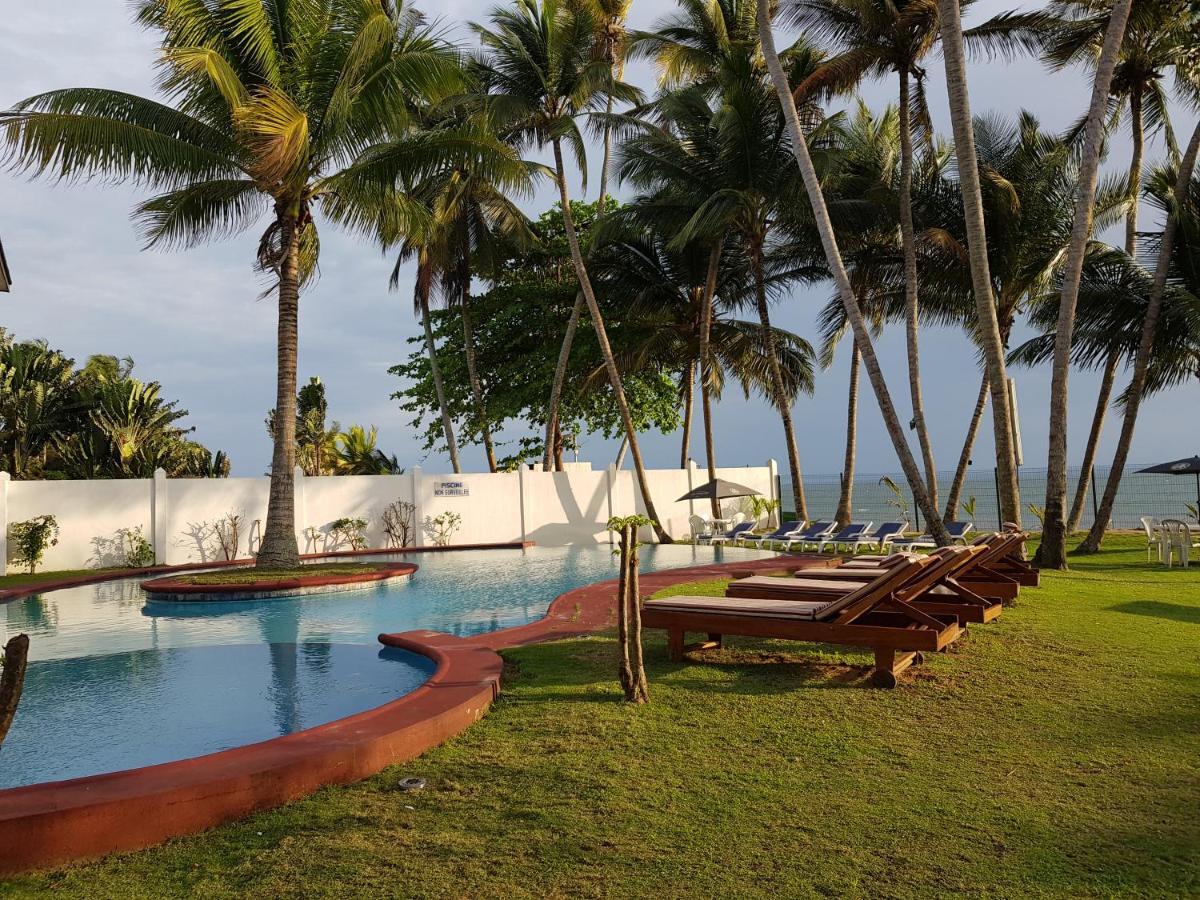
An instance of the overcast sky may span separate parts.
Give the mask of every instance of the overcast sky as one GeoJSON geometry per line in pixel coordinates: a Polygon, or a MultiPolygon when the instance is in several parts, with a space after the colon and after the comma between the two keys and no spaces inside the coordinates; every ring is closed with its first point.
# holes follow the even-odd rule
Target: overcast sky
{"type": "MultiPolygon", "coordinates": [[[[0,173],[0,233],[14,278],[13,293],[0,296],[0,325],[22,338],[43,338],[80,361],[93,352],[134,357],[139,377],[161,381],[167,396],[180,399],[201,442],[231,454],[235,475],[262,474],[271,454],[262,420],[274,397],[274,307],[256,299],[262,287],[252,271],[257,232],[188,252],[143,252],[128,215],[140,192],[105,184],[54,185],[0,173]]],[[[321,280],[301,298],[299,379],[319,374],[327,385],[332,416],[343,423],[377,424],[383,447],[407,465],[420,464],[431,472],[449,467],[440,456],[427,457],[390,395],[400,386],[386,369],[407,355],[418,327],[411,310],[411,272],[396,294],[386,287],[393,260],[328,226],[322,231],[321,280]]],[[[98,85],[146,94],[152,92],[154,37],[135,28],[124,0],[64,0],[55,4],[8,4],[0,29],[0,107],[46,89],[98,85]]],[[[1047,74],[1037,62],[974,64],[969,73],[973,111],[1011,115],[1028,108],[1049,128],[1063,128],[1085,110],[1089,85],[1079,73],[1047,74]]],[[[953,468],[979,384],[974,352],[960,332],[923,330],[922,350],[925,399],[939,468],[953,468]]],[[[797,401],[795,415],[803,466],[810,473],[837,473],[841,467],[848,360],[844,347],[830,371],[820,373],[815,396],[797,401]]],[[[746,402],[730,389],[716,410],[716,450],[721,465],[761,464],[768,456],[786,460],[778,419],[758,398],[746,402]]],[[[1196,382],[1147,402],[1140,418],[1132,459],[1154,462],[1200,451],[1196,382]]],[[[1027,466],[1044,465],[1049,372],[1016,371],[1027,466]]],[[[860,420],[860,472],[895,471],[895,456],[864,378],[860,420]]],[[[829,291],[799,289],[777,306],[775,323],[813,338],[815,316],[829,291]]],[[[1089,373],[1072,373],[1071,458],[1078,459],[1091,417],[1098,379],[1089,373]]],[[[879,342],[882,360],[901,412],[908,408],[902,334],[898,328],[879,342]]],[[[424,9],[466,39],[465,22],[482,18],[491,4],[482,0],[450,0],[424,9]]],[[[929,61],[928,92],[938,130],[950,132],[940,57],[929,61]]],[[[646,459],[653,466],[678,465],[678,437],[653,434],[644,437],[646,459]]],[[[672,8],[668,0],[634,0],[630,25],[647,28],[672,8]]],[[[616,450],[615,442],[586,437],[581,457],[607,466],[616,450]]],[[[864,95],[875,110],[894,100],[892,83],[868,85],[864,95]]],[[[1003,0],[979,0],[968,24],[1006,8],[1003,0]]],[[[1110,165],[1126,166],[1129,138],[1122,134],[1113,142],[1110,165]]],[[[461,454],[468,470],[483,469],[482,449],[468,446],[461,454]]],[[[650,90],[654,75],[647,66],[633,66],[628,77],[650,90]]],[[[985,467],[991,450],[987,421],[974,457],[985,467]]],[[[1110,419],[1100,462],[1110,459],[1118,422],[1110,419]]],[[[548,185],[528,207],[534,214],[552,202],[548,185]]],[[[702,440],[695,436],[692,455],[702,461],[702,440]]],[[[1189,133],[1194,122],[1180,118],[1175,129],[1189,133]]],[[[1161,155],[1161,143],[1152,140],[1149,160],[1161,155]]]]}

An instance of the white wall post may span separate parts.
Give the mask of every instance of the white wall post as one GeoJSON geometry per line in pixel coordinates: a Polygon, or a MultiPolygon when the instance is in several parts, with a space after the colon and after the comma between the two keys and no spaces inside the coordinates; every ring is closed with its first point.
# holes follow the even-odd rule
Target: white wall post
{"type": "MultiPolygon", "coordinates": [[[[302,547],[302,553],[307,551],[307,531],[308,527],[305,488],[306,475],[303,469],[297,465],[294,470],[294,529],[298,542],[302,547]]],[[[317,551],[314,546],[312,552],[317,551]]]]}
{"type": "Polygon", "coordinates": [[[411,472],[412,501],[414,506],[413,518],[414,546],[421,547],[424,543],[424,537],[422,525],[422,505],[421,501],[423,485],[422,470],[419,465],[413,465],[411,472]]]}
{"type": "Polygon", "coordinates": [[[779,527],[782,523],[782,519],[781,498],[779,490],[778,471],[778,462],[772,458],[767,461],[767,465],[769,473],[770,497],[771,501],[780,501],[780,506],[769,514],[768,525],[774,524],[774,527],[779,527]]]}
{"type": "MultiPolygon", "coordinates": [[[[617,477],[617,468],[614,462],[607,467],[606,474],[607,502],[608,520],[615,516],[613,498],[614,485],[617,477]]],[[[615,545],[615,534],[610,530],[608,530],[608,535],[610,546],[615,545]]]]}
{"type": "Polygon", "coordinates": [[[519,508],[520,516],[520,530],[522,543],[527,541],[526,509],[525,478],[526,467],[523,462],[517,468],[518,478],[519,508]]]}
{"type": "Polygon", "coordinates": [[[8,493],[11,477],[8,472],[0,472],[0,574],[7,573],[8,547],[8,493]]]}
{"type": "Polygon", "coordinates": [[[167,493],[168,488],[166,471],[160,467],[154,470],[151,488],[151,531],[156,565],[165,565],[167,561],[168,519],[169,514],[167,493]]]}

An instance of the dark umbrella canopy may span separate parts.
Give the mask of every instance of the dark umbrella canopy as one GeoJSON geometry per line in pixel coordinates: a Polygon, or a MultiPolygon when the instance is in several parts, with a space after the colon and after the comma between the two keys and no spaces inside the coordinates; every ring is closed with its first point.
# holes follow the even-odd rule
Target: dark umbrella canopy
{"type": "Polygon", "coordinates": [[[1139,470],[1134,474],[1159,474],[1182,475],[1195,475],[1197,490],[1197,504],[1200,508],[1200,455],[1164,463],[1139,470]]]}
{"type": "Polygon", "coordinates": [[[722,479],[716,479],[699,486],[679,498],[677,502],[693,500],[718,499],[757,495],[762,492],[749,487],[722,479]]]}

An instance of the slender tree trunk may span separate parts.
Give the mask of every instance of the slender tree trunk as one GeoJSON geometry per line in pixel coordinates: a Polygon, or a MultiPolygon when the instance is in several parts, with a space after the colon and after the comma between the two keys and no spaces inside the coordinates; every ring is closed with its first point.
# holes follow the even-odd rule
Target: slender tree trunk
{"type": "Polygon", "coordinates": [[[273,451],[266,522],[256,563],[261,568],[296,568],[299,564],[299,549],[296,537],[294,477],[296,462],[296,425],[299,279],[299,249],[303,223],[294,216],[280,215],[282,257],[280,268],[278,294],[277,357],[277,393],[273,451]]]}
{"type": "Polygon", "coordinates": [[[620,652],[618,674],[621,687],[628,699],[633,682],[628,631],[629,622],[628,611],[629,575],[629,535],[632,527],[623,524],[619,539],[619,572],[617,602],[617,633],[620,652]]]}
{"type": "Polygon", "coordinates": [[[464,348],[469,378],[476,414],[480,424],[481,435],[490,472],[495,473],[497,469],[496,459],[481,382],[477,369],[470,287],[470,278],[468,274],[465,279],[460,311],[462,318],[464,337],[464,348]]]}
{"type": "Polygon", "coordinates": [[[683,394],[684,410],[680,468],[686,470],[689,464],[690,454],[690,443],[694,406],[694,393],[697,365],[694,360],[688,364],[683,376],[681,390],[683,394]]]}
{"type": "Polygon", "coordinates": [[[962,36],[959,0],[937,0],[956,157],[963,200],[973,287],[978,320],[976,332],[983,351],[991,396],[1001,513],[1004,520],[1020,523],[1021,507],[1004,349],[991,285],[983,208],[973,127],[970,108],[962,36]]]}
{"type": "Polygon", "coordinates": [[[554,438],[559,426],[559,414],[561,397],[574,340],[584,305],[584,298],[582,292],[577,292],[572,311],[569,318],[556,365],[546,425],[546,442],[543,464],[544,471],[550,471],[552,463],[554,438]]]}
{"type": "MultiPolygon", "coordinates": [[[[714,301],[718,280],[723,241],[718,241],[710,251],[701,301],[700,335],[699,341],[701,402],[704,428],[706,462],[709,481],[715,481],[716,475],[711,389],[715,364],[711,357],[711,332],[714,301]]],[[[719,500],[714,497],[710,501],[711,515],[715,518],[720,516],[719,500]]]]}
{"type": "Polygon", "coordinates": [[[1084,148],[1080,162],[1073,226],[1064,269],[1054,350],[1050,398],[1049,443],[1042,538],[1036,556],[1037,563],[1044,568],[1066,569],[1067,414],[1070,359],[1079,289],[1088,240],[1091,235],[1095,193],[1099,175],[1108,95],[1124,35],[1132,0],[1114,0],[1103,45],[1097,65],[1086,123],[1084,148]]]}
{"type": "Polygon", "coordinates": [[[435,389],[436,398],[438,402],[444,437],[454,474],[462,473],[452,419],[449,412],[441,369],[437,360],[436,345],[430,317],[428,281],[422,279],[422,273],[418,271],[416,290],[419,309],[425,337],[426,349],[430,362],[431,374],[435,389]]]}
{"type": "Polygon", "coordinates": [[[1123,413],[1122,427],[1111,468],[1095,522],[1077,552],[1097,553],[1107,529],[1128,457],[1154,346],[1178,222],[1181,216],[1196,212],[1187,208],[1190,198],[1190,184],[1200,146],[1200,122],[1195,128],[1179,167],[1174,187],[1173,208],[1169,210],[1162,237],[1151,293],[1123,413]]]}
{"type": "MultiPolygon", "coordinates": [[[[598,213],[602,215],[608,195],[608,185],[611,162],[612,137],[610,120],[606,119],[603,128],[603,155],[599,193],[599,200],[598,213]]],[[[606,115],[611,117],[613,109],[613,99],[611,94],[607,97],[606,106],[606,115]]],[[[612,64],[610,60],[610,69],[612,64]]]]}
{"type": "Polygon", "coordinates": [[[753,260],[757,311],[763,331],[763,339],[767,352],[775,403],[783,426],[796,515],[798,519],[808,519],[808,514],[797,445],[791,411],[791,403],[784,384],[779,358],[776,337],[772,330],[764,277],[761,241],[757,241],[753,253],[753,260]]]}
{"type": "Polygon", "coordinates": [[[605,363],[614,397],[622,419],[647,515],[654,523],[655,533],[660,543],[673,543],[672,539],[659,520],[650,491],[634,425],[602,316],[588,275],[573,221],[560,140],[554,139],[553,149],[565,231],[576,274],[592,320],[600,351],[605,363]]]}
{"type": "Polygon", "coordinates": [[[842,259],[816,170],[812,162],[787,80],[775,49],[768,3],[758,4],[757,19],[763,54],[787,122],[794,155],[805,185],[828,264],[862,358],[863,364],[877,399],[885,425],[917,504],[925,515],[932,535],[940,545],[950,542],[936,509],[932,506],[919,468],[908,444],[842,259]]]}
{"type": "Polygon", "coordinates": [[[15,716],[21,697],[27,665],[27,660],[30,641],[27,635],[21,634],[11,638],[4,647],[3,666],[0,670],[0,746],[2,746],[15,716]]]}
{"type": "Polygon", "coordinates": [[[617,455],[614,462],[614,467],[619,470],[623,467],[625,458],[628,450],[628,437],[622,436],[617,455]]]}
{"type": "Polygon", "coordinates": [[[841,488],[837,510],[835,516],[839,527],[846,527],[853,519],[853,496],[856,461],[858,395],[859,387],[860,356],[857,345],[851,336],[851,360],[847,401],[846,439],[841,488]]]}
{"type": "Polygon", "coordinates": [[[637,528],[630,526],[630,558],[627,584],[630,654],[632,667],[631,673],[632,687],[628,700],[638,704],[649,703],[648,682],[644,666],[641,617],[639,546],[637,528]]]}
{"type": "Polygon", "coordinates": [[[1132,137],[1132,153],[1128,176],[1130,205],[1125,220],[1125,252],[1131,257],[1136,258],[1138,244],[1137,240],[1138,210],[1140,197],[1144,147],[1143,100],[1141,90],[1135,87],[1130,93],[1130,118],[1132,137]]]}
{"type": "Polygon", "coordinates": [[[961,504],[961,497],[970,464],[974,446],[990,392],[989,381],[986,373],[982,376],[980,388],[952,482],[948,494],[943,518],[945,522],[955,521],[961,504]]]}
{"type": "Polygon", "coordinates": [[[1102,377],[1102,381],[1082,462],[1082,467],[1065,529],[1068,536],[1078,530],[1086,501],[1088,490],[1091,485],[1091,476],[1115,380],[1115,376],[1120,360],[1119,353],[1113,353],[1107,358],[1102,377]]]}
{"type": "Polygon", "coordinates": [[[909,89],[909,70],[902,68],[900,72],[899,107],[899,123],[901,155],[899,202],[900,223],[905,275],[906,332],[908,373],[914,424],[924,464],[926,482],[932,505],[936,508],[938,504],[937,470],[924,412],[920,372],[918,284],[915,231],[912,212],[913,149],[909,89]]]}

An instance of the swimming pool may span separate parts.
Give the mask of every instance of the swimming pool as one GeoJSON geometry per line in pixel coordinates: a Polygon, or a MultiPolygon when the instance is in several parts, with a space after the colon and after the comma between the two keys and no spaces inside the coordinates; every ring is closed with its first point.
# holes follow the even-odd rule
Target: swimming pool
{"type": "MultiPolygon", "coordinates": [[[[0,754],[0,788],[89,775],[182,759],[284,735],[370,709],[413,690],[428,678],[433,665],[422,656],[379,647],[377,635],[426,628],[462,637],[524,624],[540,618],[559,593],[616,575],[616,563],[608,545],[414,554],[406,558],[421,567],[413,578],[359,591],[261,602],[148,604],[136,580],[114,581],[31,596],[0,606],[0,642],[22,631],[31,637],[30,665],[20,710],[0,754]]],[[[773,555],[747,549],[680,546],[643,547],[644,571],[773,555]]]]}

